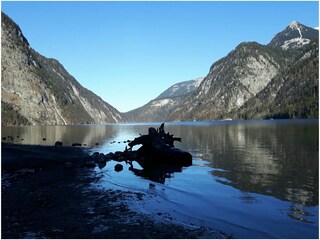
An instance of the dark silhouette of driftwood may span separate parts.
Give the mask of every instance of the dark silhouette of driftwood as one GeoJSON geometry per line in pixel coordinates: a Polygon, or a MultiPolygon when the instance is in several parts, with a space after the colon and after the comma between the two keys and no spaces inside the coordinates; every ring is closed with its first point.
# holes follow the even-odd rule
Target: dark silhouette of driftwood
{"type": "Polygon", "coordinates": [[[135,160],[143,167],[152,166],[160,164],[172,164],[184,166],[188,166],[192,165],[192,157],[190,153],[186,152],[174,147],[174,142],[177,141],[181,142],[181,138],[165,132],[164,127],[164,122],[157,130],[151,126],[148,130],[148,135],[142,135],[136,138],[128,144],[129,148],[126,147],[125,152],[116,152],[116,158],[121,159],[125,159],[129,161],[135,160]],[[136,151],[132,151],[132,148],[137,145],[143,145],[136,151]]]}

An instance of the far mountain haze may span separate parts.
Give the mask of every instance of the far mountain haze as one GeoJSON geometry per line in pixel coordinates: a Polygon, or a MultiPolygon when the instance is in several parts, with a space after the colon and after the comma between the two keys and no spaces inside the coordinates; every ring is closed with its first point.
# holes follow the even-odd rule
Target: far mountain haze
{"type": "Polygon", "coordinates": [[[57,60],[44,57],[32,49],[22,31],[6,14],[2,13],[2,54],[1,58],[2,64],[2,95],[1,104],[2,125],[28,125],[32,124],[41,125],[132,122],[219,120],[228,118],[237,119],[294,118],[318,118],[318,110],[319,64],[318,47],[319,31],[294,21],[281,32],[276,34],[269,44],[263,45],[256,42],[242,42],[226,56],[212,64],[207,76],[175,84],[166,90],[153,100],[139,108],[125,113],[121,113],[94,93],[80,85],[57,60]]]}

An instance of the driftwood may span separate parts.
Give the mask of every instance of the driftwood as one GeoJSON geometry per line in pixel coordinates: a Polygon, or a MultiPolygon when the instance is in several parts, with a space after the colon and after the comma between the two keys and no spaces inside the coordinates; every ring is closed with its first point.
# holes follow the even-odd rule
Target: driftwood
{"type": "MultiPolygon", "coordinates": [[[[89,157],[83,167],[92,167],[92,161],[97,164],[99,168],[103,168],[108,161],[112,160],[125,163],[130,165],[129,170],[139,176],[146,177],[151,180],[164,183],[165,178],[170,178],[172,172],[182,172],[182,167],[192,165],[192,158],[191,154],[174,147],[174,142],[177,141],[181,142],[181,138],[165,132],[164,123],[157,129],[150,127],[148,130],[148,134],[139,136],[132,141],[128,140],[124,142],[128,143],[124,151],[111,152],[107,154],[99,153],[97,152],[89,157]],[[137,169],[133,167],[133,161],[137,161],[143,169],[137,169]],[[138,150],[133,150],[133,146],[141,145],[138,150]]],[[[123,169],[121,164],[117,164],[115,167],[115,171],[120,171],[123,169]]],[[[114,140],[111,144],[116,142],[114,140]]]]}
{"type": "Polygon", "coordinates": [[[174,147],[174,141],[178,141],[181,142],[181,138],[175,138],[173,134],[171,136],[169,133],[165,133],[164,128],[164,124],[163,122],[158,130],[154,128],[150,127],[148,131],[148,135],[143,135],[137,138],[136,138],[128,144],[130,148],[129,147],[129,151],[133,146],[142,144],[145,147],[152,147],[156,149],[162,149],[170,147],[174,147]]]}
{"type": "Polygon", "coordinates": [[[164,122],[157,131],[153,126],[148,129],[148,134],[139,136],[132,141],[127,140],[128,144],[124,151],[118,151],[114,153],[111,152],[105,155],[97,153],[93,154],[92,156],[98,163],[101,159],[103,161],[114,160],[119,162],[124,161],[132,165],[132,161],[136,161],[143,167],[148,167],[157,165],[162,164],[168,164],[182,166],[188,166],[192,165],[192,157],[190,153],[186,152],[174,147],[174,142],[177,141],[181,142],[181,137],[174,137],[174,134],[165,133],[164,128],[164,122]],[[132,150],[133,146],[142,145],[138,150],[132,150]]]}
{"type": "Polygon", "coordinates": [[[116,152],[120,158],[125,158],[128,160],[134,160],[138,162],[142,167],[148,167],[161,164],[171,164],[183,166],[188,166],[192,165],[192,157],[190,153],[181,150],[174,147],[174,142],[177,141],[181,142],[181,138],[165,132],[164,128],[164,124],[163,122],[157,130],[151,126],[148,130],[148,134],[136,138],[128,144],[129,148],[126,147],[125,152],[116,152]],[[132,148],[137,145],[143,145],[136,151],[132,151],[132,148]]]}

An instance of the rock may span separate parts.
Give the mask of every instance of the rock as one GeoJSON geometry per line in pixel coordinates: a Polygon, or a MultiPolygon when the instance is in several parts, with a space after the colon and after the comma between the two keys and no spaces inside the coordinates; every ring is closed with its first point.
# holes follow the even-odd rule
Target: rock
{"type": "Polygon", "coordinates": [[[100,153],[96,152],[94,153],[90,156],[87,158],[94,160],[96,162],[98,162],[98,160],[100,153]]]}
{"type": "Polygon", "coordinates": [[[114,155],[115,154],[111,152],[107,154],[106,153],[105,158],[107,161],[113,159],[114,155]]]}
{"type": "Polygon", "coordinates": [[[98,163],[105,163],[106,161],[105,155],[102,153],[101,152],[97,158],[98,163]]]}
{"type": "Polygon", "coordinates": [[[116,164],[115,167],[114,167],[116,172],[119,172],[123,170],[123,166],[120,164],[116,164]]]}
{"type": "Polygon", "coordinates": [[[106,166],[106,162],[99,162],[98,165],[99,169],[101,169],[105,167],[106,166]]]}
{"type": "Polygon", "coordinates": [[[56,141],[55,144],[56,148],[57,146],[61,146],[61,148],[63,143],[59,141],[56,141]]]}
{"type": "Polygon", "coordinates": [[[89,158],[97,163],[102,163],[106,162],[106,159],[104,154],[102,153],[95,152],[94,154],[89,157],[89,158]]]}
{"type": "Polygon", "coordinates": [[[122,160],[123,158],[123,152],[119,151],[117,151],[113,154],[113,158],[112,156],[113,160],[122,160]]]}

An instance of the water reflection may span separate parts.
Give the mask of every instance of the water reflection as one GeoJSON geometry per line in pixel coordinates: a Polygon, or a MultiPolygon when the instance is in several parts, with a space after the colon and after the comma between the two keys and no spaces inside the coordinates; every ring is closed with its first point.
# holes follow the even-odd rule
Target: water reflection
{"type": "MultiPolygon", "coordinates": [[[[182,137],[182,143],[177,142],[176,147],[192,153],[194,157],[198,156],[205,160],[210,162],[210,166],[214,169],[223,169],[227,171],[218,171],[212,170],[212,175],[226,180],[217,180],[224,184],[232,186],[244,192],[252,192],[275,196],[280,199],[294,202],[308,206],[318,205],[318,147],[319,143],[318,136],[318,121],[294,121],[253,121],[198,123],[183,124],[179,123],[166,123],[167,132],[173,133],[177,136],[182,137]]],[[[13,136],[13,142],[18,143],[52,145],[58,140],[63,141],[64,146],[71,146],[73,142],[78,142],[89,147],[99,145],[96,150],[106,153],[113,151],[124,150],[126,145],[123,140],[132,139],[140,134],[144,134],[150,126],[159,127],[159,123],[145,125],[97,125],[63,126],[2,127],[2,137],[13,136]],[[110,144],[114,139],[116,143],[110,144]]],[[[154,178],[161,180],[160,176],[169,176],[174,172],[182,170],[169,168],[156,171],[152,170],[144,171],[135,171],[135,174],[151,179],[151,172],[159,176],[154,178]]]]}
{"type": "Polygon", "coordinates": [[[189,149],[201,154],[201,158],[207,160],[214,169],[223,169],[228,171],[212,171],[212,175],[229,180],[221,183],[230,185],[244,192],[252,192],[275,196],[283,200],[298,202],[307,205],[313,206],[318,204],[318,147],[319,143],[318,136],[318,122],[285,122],[266,121],[252,122],[249,121],[230,124],[212,125],[210,127],[200,125],[196,126],[192,125],[170,126],[174,128],[176,133],[182,137],[185,141],[184,145],[189,149]]]}
{"type": "Polygon", "coordinates": [[[182,172],[182,166],[170,165],[157,165],[159,166],[148,167],[144,167],[146,168],[139,169],[132,167],[128,169],[133,172],[136,176],[142,177],[149,180],[160,183],[164,184],[166,179],[168,179],[172,177],[175,172],[182,172]]]}
{"type": "Polygon", "coordinates": [[[81,143],[83,147],[84,145],[89,147],[94,146],[97,144],[104,144],[109,139],[111,139],[116,136],[117,132],[114,125],[110,125],[106,126],[102,125],[75,125],[73,126],[39,126],[17,127],[2,127],[2,132],[1,134],[4,142],[21,143],[19,144],[48,145],[53,146],[56,141],[62,141],[64,146],[70,146],[74,143],[81,143]],[[13,139],[7,138],[12,135],[13,139]]]}
{"type": "MultiPolygon", "coordinates": [[[[192,178],[195,170],[200,169],[202,175],[210,171],[213,180],[225,186],[230,186],[241,191],[241,195],[236,198],[243,204],[260,204],[256,194],[271,196],[290,203],[290,208],[283,210],[283,214],[297,221],[306,222],[313,222],[308,207],[318,206],[319,152],[318,121],[291,121],[242,121],[202,123],[166,123],[166,130],[182,138],[182,143],[177,143],[176,147],[192,153],[194,158],[207,161],[210,168],[191,166],[188,170],[186,178],[192,178]]],[[[36,144],[53,145],[56,140],[63,141],[66,146],[76,142],[96,147],[93,151],[106,153],[124,150],[126,145],[122,140],[133,139],[140,134],[145,134],[149,126],[159,127],[158,123],[145,125],[110,125],[31,127],[2,128],[2,137],[15,136],[13,142],[23,142],[29,144],[36,144]],[[99,143],[98,148],[94,143],[99,143]],[[46,137],[46,141],[41,140],[46,137]]],[[[165,183],[177,173],[181,172],[185,173],[185,169],[172,167],[162,167],[151,169],[138,168],[128,169],[133,175],[161,183],[165,183]]],[[[193,186],[182,185],[186,190],[193,186]]],[[[101,169],[106,167],[101,165],[101,169]]]]}
{"type": "MultiPolygon", "coordinates": [[[[280,121],[276,123],[268,121],[259,122],[240,122],[237,124],[232,124],[218,125],[210,127],[200,126],[181,126],[181,133],[178,131],[181,136],[189,142],[185,143],[190,146],[198,146],[197,152],[202,153],[202,158],[208,161],[213,168],[223,169],[228,171],[212,171],[213,176],[218,177],[217,182],[234,187],[245,193],[256,193],[273,196],[286,201],[292,202],[292,206],[287,213],[290,218],[308,223],[308,212],[305,207],[318,205],[318,175],[319,163],[318,159],[319,155],[318,148],[319,143],[318,139],[318,122],[289,121],[280,121]],[[187,136],[193,137],[187,137],[182,133],[187,133],[187,136]]],[[[254,198],[244,195],[241,200],[248,203],[255,202],[254,198]]]]}

